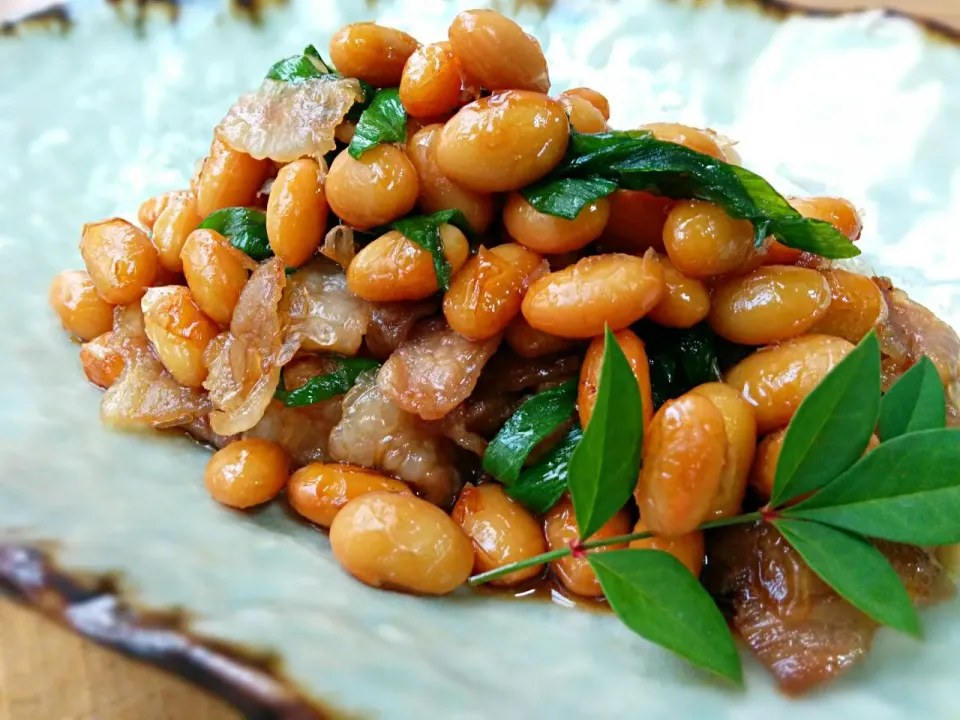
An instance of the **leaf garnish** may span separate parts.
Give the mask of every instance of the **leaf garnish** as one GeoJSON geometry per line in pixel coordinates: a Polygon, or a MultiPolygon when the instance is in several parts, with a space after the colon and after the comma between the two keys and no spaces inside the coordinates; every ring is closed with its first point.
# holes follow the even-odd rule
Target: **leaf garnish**
{"type": "Polygon", "coordinates": [[[945,428],[904,434],[883,443],[813,496],[782,512],[783,516],[811,519],[863,535],[916,545],[934,546],[960,543],[960,429],[945,428]]]}
{"type": "Polygon", "coordinates": [[[570,380],[555,388],[543,391],[528,398],[503,426],[487,447],[483,460],[483,469],[508,487],[518,479],[525,460],[534,448],[574,412],[577,394],[577,380],[570,380]]]}
{"type": "Polygon", "coordinates": [[[344,393],[350,390],[356,382],[357,378],[362,372],[380,367],[380,362],[367,358],[343,357],[337,359],[338,367],[335,371],[322,375],[313,377],[300,387],[290,391],[286,391],[281,375],[281,381],[273,397],[288,407],[300,407],[315,404],[344,393]]]}
{"type": "Polygon", "coordinates": [[[218,210],[212,213],[201,222],[197,229],[211,229],[228,238],[231,244],[255,260],[260,261],[271,257],[273,253],[269,244],[266,227],[266,216],[264,212],[243,207],[233,207],[218,210]]]}
{"type": "Polygon", "coordinates": [[[770,505],[774,507],[824,486],[856,462],[866,449],[876,424],[880,405],[880,348],[876,333],[870,332],[860,344],[836,365],[801,403],[789,425],[778,460],[770,505]]]}
{"type": "MultiPolygon", "coordinates": [[[[393,222],[387,227],[401,232],[405,237],[431,253],[439,289],[445,292],[449,289],[452,272],[449,264],[444,256],[440,231],[440,226],[447,223],[455,225],[465,231],[469,229],[469,225],[461,211],[457,210],[445,210],[424,216],[409,216],[393,222]]],[[[380,234],[382,229],[376,229],[373,234],[380,234]]]]}
{"type": "MultiPolygon", "coordinates": [[[[548,176],[545,185],[563,178],[600,179],[612,181],[621,189],[640,190],[678,199],[699,199],[717,204],[732,218],[751,220],[758,246],[770,234],[786,246],[810,252],[828,258],[843,258],[857,256],[861,251],[830,223],[803,217],[763,178],[743,168],[729,164],[675,143],[658,140],[648,131],[615,131],[585,135],[572,130],[565,160],[548,176]]],[[[531,203],[542,212],[550,212],[554,202],[551,194],[534,194],[531,203]]],[[[568,214],[578,208],[572,202],[563,204],[563,211],[568,214]]]]}
{"type": "Polygon", "coordinates": [[[505,488],[507,495],[519,502],[536,514],[544,514],[558,501],[567,486],[568,471],[570,459],[577,445],[583,436],[583,432],[579,425],[575,425],[558,444],[549,451],[535,464],[521,471],[518,480],[505,488]]]}
{"type": "Polygon", "coordinates": [[[923,355],[919,361],[899,378],[884,396],[881,403],[878,430],[881,440],[886,441],[906,433],[932,429],[944,428],[946,420],[946,401],[944,391],[936,367],[929,357],[923,355]]]}
{"type": "Polygon", "coordinates": [[[587,558],[598,579],[611,608],[630,629],[646,639],[670,650],[698,666],[739,684],[743,680],[740,658],[727,624],[712,598],[686,567],[672,555],[658,550],[629,549],[587,553],[587,558]]]}
{"type": "Polygon", "coordinates": [[[587,205],[611,194],[617,189],[616,181],[600,178],[580,178],[566,177],[545,180],[525,188],[521,191],[524,197],[540,212],[570,220],[574,220],[587,205]]]}
{"type": "Polygon", "coordinates": [[[604,350],[596,399],[589,423],[570,460],[568,482],[581,539],[589,537],[607,522],[629,499],[636,485],[639,472],[643,433],[641,397],[637,380],[613,333],[606,327],[604,350]]]}
{"type": "Polygon", "coordinates": [[[399,98],[399,91],[395,88],[378,90],[367,108],[360,114],[353,137],[348,148],[348,153],[357,160],[368,150],[382,143],[395,143],[406,142],[406,132],[407,114],[399,98]]]}

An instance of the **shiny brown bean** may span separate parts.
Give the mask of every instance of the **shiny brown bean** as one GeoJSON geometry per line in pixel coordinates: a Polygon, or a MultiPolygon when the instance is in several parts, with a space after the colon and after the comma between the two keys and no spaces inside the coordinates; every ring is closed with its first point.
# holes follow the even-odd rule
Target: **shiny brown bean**
{"type": "Polygon", "coordinates": [[[698,152],[706,154],[719,160],[725,160],[725,156],[723,151],[713,135],[708,131],[677,123],[657,122],[642,126],[641,129],[651,131],[655,138],[663,141],[676,143],[682,145],[698,152]]]}
{"type": "MultiPolygon", "coordinates": [[[[639,386],[643,416],[644,428],[648,427],[653,415],[653,405],[649,362],[643,341],[628,328],[615,333],[615,337],[629,364],[639,386]]],[[[581,426],[587,428],[596,400],[605,345],[605,338],[599,335],[591,341],[581,368],[578,390],[578,410],[581,426]]]]}
{"type": "MultiPolygon", "coordinates": [[[[435,293],[438,289],[432,254],[408,239],[399,231],[393,230],[382,235],[362,249],[352,260],[347,271],[347,285],[351,292],[364,299],[377,302],[407,300],[421,300],[435,293]]],[[[454,226],[445,224],[440,227],[444,256],[455,275],[468,259],[469,244],[462,232],[454,226]]]]}
{"type": "Polygon", "coordinates": [[[493,91],[504,90],[528,90],[546,93],[551,88],[546,60],[537,40],[524,32],[519,25],[494,10],[468,10],[457,15],[449,28],[448,36],[453,52],[461,62],[466,73],[483,87],[493,91]]]}
{"type": "Polygon", "coordinates": [[[602,237],[603,246],[611,250],[639,255],[651,248],[661,253],[665,252],[663,236],[665,223],[670,212],[678,201],[657,196],[642,191],[618,190],[608,197],[610,204],[610,216],[602,237]]]}
{"type": "Polygon", "coordinates": [[[123,355],[117,350],[112,332],[107,332],[81,345],[80,357],[81,365],[88,380],[95,385],[105,389],[113,385],[124,370],[126,364],[123,355]]]}
{"type": "Polygon", "coordinates": [[[386,224],[408,213],[416,203],[419,187],[417,175],[413,165],[401,149],[391,144],[381,144],[364,152],[360,159],[355,159],[346,152],[339,153],[333,161],[326,179],[326,197],[331,209],[347,224],[357,229],[363,230],[386,224]]]}
{"type": "Polygon", "coordinates": [[[849,341],[831,336],[811,334],[760,350],[747,357],[727,372],[725,381],[739,391],[742,397],[753,407],[759,433],[765,434],[786,426],[801,402],[838,362],[855,347],[849,341]]]}
{"type": "MultiPolygon", "coordinates": [[[[629,545],[630,548],[657,550],[671,554],[687,567],[695,577],[699,577],[702,570],[705,554],[704,532],[697,530],[686,534],[671,538],[655,536],[645,539],[632,540],[629,545]]],[[[633,529],[634,534],[651,531],[642,520],[638,520],[633,529]]]]}
{"type": "Polygon", "coordinates": [[[680,273],[666,255],[656,257],[663,269],[665,286],[663,295],[655,307],[648,312],[648,317],[659,325],[681,328],[689,328],[706,318],[711,308],[710,292],[703,281],[686,277],[680,273]]]}
{"type": "MultiPolygon", "coordinates": [[[[473,573],[481,573],[536,556],[546,551],[546,543],[540,523],[527,509],[507,496],[502,486],[496,482],[475,486],[469,484],[464,487],[450,515],[471,541],[475,552],[473,573]]],[[[492,585],[506,587],[515,585],[540,574],[544,566],[536,565],[509,574],[491,581],[492,585]]]]}
{"type": "Polygon", "coordinates": [[[695,530],[709,515],[719,492],[723,468],[727,454],[727,441],[723,414],[708,398],[689,393],[663,405],[654,417],[644,438],[643,462],[635,495],[642,518],[651,531],[659,536],[671,538],[685,535],[695,530]]]}
{"type": "Polygon", "coordinates": [[[367,493],[380,491],[412,495],[410,488],[404,483],[375,470],[347,464],[317,462],[304,466],[290,476],[287,486],[287,498],[290,505],[299,515],[322,527],[329,528],[337,514],[350,501],[367,493]]]}
{"type": "Polygon", "coordinates": [[[663,231],[663,242],[671,262],[684,276],[692,278],[704,278],[743,270],[757,255],[754,243],[754,229],[748,220],[733,220],[718,206],[698,200],[679,202],[669,213],[663,231]]]}
{"type": "Polygon", "coordinates": [[[298,267],[307,261],[316,251],[324,235],[328,216],[328,209],[323,188],[323,174],[317,162],[313,159],[303,158],[290,163],[281,168],[272,186],[266,212],[267,235],[272,251],[289,267],[298,267]]]}
{"type": "Polygon", "coordinates": [[[492,192],[517,190],[544,176],[558,164],[563,157],[569,141],[569,124],[563,106],[556,100],[537,92],[510,90],[479,99],[465,106],[445,124],[435,149],[435,158],[440,171],[455,182],[477,192],[492,192]]]}
{"type": "Polygon", "coordinates": [[[216,137],[211,146],[210,154],[204,162],[198,178],[196,191],[197,211],[203,219],[218,209],[253,205],[256,199],[257,193],[271,168],[270,160],[257,160],[246,154],[232,149],[216,137]]]}
{"type": "Polygon", "coordinates": [[[80,246],[80,251],[92,282],[101,298],[110,304],[127,304],[138,300],[154,280],[159,266],[158,254],[147,235],[137,227],[119,217],[84,225],[80,246]]]}
{"type": "Polygon", "coordinates": [[[609,128],[601,112],[588,100],[579,96],[561,94],[558,98],[568,114],[572,128],[578,132],[588,134],[606,132],[609,128]]]}
{"type": "Polygon", "coordinates": [[[609,120],[610,114],[610,107],[608,99],[599,92],[590,88],[582,87],[568,89],[560,94],[561,97],[579,97],[588,101],[598,110],[605,121],[609,120]]]}
{"type": "Polygon", "coordinates": [[[179,384],[186,387],[200,387],[207,376],[207,369],[204,362],[204,353],[211,340],[219,334],[219,326],[201,311],[188,288],[183,286],[168,286],[149,289],[141,300],[146,334],[163,364],[179,384]]]}
{"type": "Polygon", "coordinates": [[[330,541],[333,554],[346,570],[359,580],[370,586],[429,595],[443,595],[451,592],[466,582],[474,565],[474,550],[470,541],[453,520],[439,508],[412,495],[372,491],[347,503],[334,518],[330,530],[330,541]]]}
{"type": "Polygon", "coordinates": [[[153,243],[157,250],[161,267],[171,273],[182,273],[183,267],[180,255],[184,243],[191,232],[197,228],[203,219],[198,212],[196,199],[191,194],[169,200],[153,226],[153,243]]]}
{"type": "Polygon", "coordinates": [[[443,300],[443,312],[451,328],[463,336],[476,340],[491,338],[502,332],[519,313],[529,276],[544,263],[540,255],[514,243],[509,243],[488,250],[482,246],[455,276],[443,300]]]}
{"type": "Polygon", "coordinates": [[[885,321],[888,310],[886,303],[880,290],[869,277],[841,269],[827,269],[822,272],[829,285],[831,293],[831,301],[826,313],[811,327],[811,332],[837,336],[856,344],[872,329],[885,321]]]}
{"type": "Polygon", "coordinates": [[[814,270],[790,266],[764,266],[740,276],[724,278],[714,284],[708,321],[715,333],[732,342],[748,345],[765,345],[800,336],[808,331],[816,321],[825,315],[831,302],[829,284],[821,274],[814,270]]]}
{"type": "Polygon", "coordinates": [[[230,443],[212,456],[207,465],[205,475],[206,488],[214,499],[227,506],[243,509],[266,503],[274,498],[283,490],[289,475],[289,459],[278,445],[259,438],[249,438],[230,443]]]}
{"type": "Polygon", "coordinates": [[[485,232],[491,224],[495,215],[495,204],[493,195],[486,193],[478,193],[458,185],[441,172],[436,162],[435,149],[444,125],[436,123],[425,126],[413,134],[407,145],[407,153],[416,170],[419,180],[419,194],[417,200],[418,207],[424,213],[429,214],[448,209],[455,209],[461,211],[473,230],[478,233],[485,232]]]}
{"type": "Polygon", "coordinates": [[[252,263],[249,257],[234,247],[221,235],[213,230],[202,229],[193,231],[186,240],[181,253],[184,275],[195,302],[205,314],[221,325],[229,324],[240,293],[246,283],[252,263]]]}
{"type": "Polygon", "coordinates": [[[733,516],[740,513],[748,479],[753,462],[757,444],[756,421],[751,408],[732,387],[720,382],[702,384],[690,392],[705,398],[713,403],[722,414],[727,441],[727,449],[718,492],[707,516],[708,520],[733,516]]]}
{"type": "Polygon", "coordinates": [[[601,235],[609,217],[609,200],[602,198],[585,206],[573,220],[539,212],[517,191],[508,196],[503,212],[503,223],[511,237],[519,243],[539,253],[556,254],[580,250],[601,235]]]}
{"type": "Polygon", "coordinates": [[[416,39],[402,31],[370,22],[348,24],[331,37],[329,49],[332,62],[342,75],[363,80],[377,87],[395,87],[400,84],[405,63],[420,45],[416,39]]]}
{"type": "Polygon", "coordinates": [[[461,90],[462,80],[460,63],[453,53],[438,44],[430,44],[417,49],[408,59],[404,67],[399,89],[400,100],[409,115],[413,117],[426,118],[449,114],[461,105],[461,90]]]}
{"type": "MultiPolygon", "coordinates": [[[[574,594],[589,597],[598,597],[604,594],[595,574],[585,557],[567,556],[551,562],[551,570],[568,590],[574,594]]],[[[564,496],[545,515],[543,521],[548,550],[566,548],[579,539],[579,531],[570,497],[564,496]]],[[[630,521],[627,512],[621,509],[595,533],[587,540],[598,540],[630,533],[630,521]]],[[[604,545],[604,550],[623,549],[627,544],[604,545]]]]}
{"type": "Polygon", "coordinates": [[[505,341],[513,351],[522,357],[529,358],[534,358],[563,351],[575,345],[574,341],[556,336],[536,329],[529,325],[521,313],[507,327],[504,334],[505,341]]]}
{"type": "Polygon", "coordinates": [[[586,338],[601,335],[607,325],[614,331],[624,329],[644,316],[661,298],[664,288],[663,270],[652,254],[641,258],[620,254],[585,257],[573,265],[547,275],[532,283],[522,303],[522,313],[532,327],[561,337],[574,338],[586,338]]]}
{"type": "Polygon", "coordinates": [[[84,271],[72,270],[61,272],[54,277],[49,289],[48,299],[51,307],[56,313],[64,329],[84,341],[89,341],[109,331],[113,323],[113,307],[99,296],[89,274],[84,271]]]}
{"type": "Polygon", "coordinates": [[[140,206],[138,210],[138,221],[144,230],[151,231],[160,215],[166,208],[171,201],[186,197],[195,197],[191,190],[177,190],[173,191],[168,191],[147,199],[140,206]]]}

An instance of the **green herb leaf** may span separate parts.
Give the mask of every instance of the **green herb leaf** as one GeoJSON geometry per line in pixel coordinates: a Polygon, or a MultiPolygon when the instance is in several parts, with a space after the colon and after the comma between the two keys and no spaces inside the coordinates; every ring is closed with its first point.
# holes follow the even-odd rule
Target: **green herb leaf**
{"type": "Polygon", "coordinates": [[[205,218],[197,228],[213,230],[228,238],[231,244],[257,261],[263,260],[273,255],[267,236],[266,225],[266,216],[264,212],[242,207],[232,207],[215,211],[205,218]]]}
{"type": "Polygon", "coordinates": [[[395,88],[378,90],[371,103],[361,114],[357,123],[354,136],[349,145],[348,152],[354,159],[359,159],[365,151],[382,143],[405,142],[407,114],[399,98],[399,91],[395,88]]]}
{"type": "Polygon", "coordinates": [[[338,369],[331,373],[314,377],[297,389],[290,391],[286,391],[281,378],[281,382],[273,397],[288,407],[299,407],[315,404],[335,396],[346,393],[355,383],[358,377],[362,372],[380,367],[380,363],[372,359],[352,357],[338,358],[339,365],[338,369]]]}
{"type": "Polygon", "coordinates": [[[677,350],[680,362],[685,372],[691,387],[721,380],[721,375],[714,342],[716,337],[714,333],[706,323],[702,323],[691,328],[680,331],[677,341],[677,350]]]}
{"type": "MultiPolygon", "coordinates": [[[[459,210],[444,210],[425,216],[408,216],[389,224],[387,228],[398,230],[407,238],[432,254],[438,287],[442,291],[446,292],[449,288],[451,277],[451,268],[444,255],[440,233],[440,226],[447,223],[455,225],[462,229],[468,229],[469,225],[464,216],[459,210]]],[[[378,229],[375,234],[380,234],[378,229]]]]}
{"type": "Polygon", "coordinates": [[[638,383],[622,350],[608,326],[605,332],[605,343],[597,395],[590,421],[570,460],[568,482],[581,539],[589,537],[607,522],[629,499],[637,483],[643,435],[641,398],[638,383]]]}
{"type": "Polygon", "coordinates": [[[915,637],[920,637],[919,618],[897,573],[879,550],[861,537],[818,523],[800,520],[780,519],[773,523],[814,572],[847,601],[881,624],[889,626],[915,637]]]}
{"type": "Polygon", "coordinates": [[[878,427],[880,438],[885,441],[906,433],[932,429],[944,428],[946,420],[946,404],[944,391],[935,364],[925,355],[900,378],[885,394],[881,403],[878,427]]]}
{"type": "Polygon", "coordinates": [[[658,140],[647,131],[634,131],[585,134],[572,131],[566,158],[551,174],[550,179],[566,177],[599,178],[615,181],[619,188],[646,191],[677,199],[695,198],[715,203],[733,218],[751,220],[758,244],[771,234],[784,245],[830,258],[852,257],[861,254],[855,245],[829,223],[803,217],[761,177],[743,168],[726,163],[678,144],[658,140]]]}
{"type": "Polygon", "coordinates": [[[562,178],[548,179],[527,187],[521,191],[527,201],[540,212],[574,221],[584,207],[614,192],[617,188],[616,182],[601,178],[579,178],[568,177],[562,178]]]}
{"type": "Polygon", "coordinates": [[[742,672],[739,654],[725,620],[711,597],[689,570],[678,560],[666,552],[642,549],[629,549],[587,553],[587,558],[598,579],[611,608],[631,630],[648,640],[670,650],[698,666],[737,683],[742,682],[742,672]]]}
{"type": "Polygon", "coordinates": [[[291,56],[275,63],[267,73],[267,79],[289,82],[302,82],[308,79],[317,78],[327,75],[334,75],[341,77],[324,60],[313,45],[308,45],[302,55],[291,56]]]}
{"type": "Polygon", "coordinates": [[[557,502],[567,486],[568,468],[570,460],[576,447],[583,435],[582,429],[576,424],[559,443],[535,464],[523,470],[516,482],[505,488],[507,494],[536,514],[544,514],[557,502]]]}
{"type": "Polygon", "coordinates": [[[545,438],[574,412],[577,395],[577,380],[570,380],[555,388],[537,393],[526,400],[504,425],[487,447],[483,460],[483,469],[508,487],[518,479],[524,462],[535,446],[545,438]]]}
{"type": "Polygon", "coordinates": [[[938,546],[960,542],[960,430],[945,428],[905,434],[885,442],[867,454],[848,470],[811,497],[781,512],[783,516],[810,519],[867,536],[916,545],[938,546]]]}
{"type": "Polygon", "coordinates": [[[876,424],[879,411],[881,387],[879,342],[875,333],[871,331],[851,353],[835,366],[803,401],[789,425],[778,460],[770,505],[775,507],[787,501],[823,487],[856,462],[866,449],[876,424]]]}

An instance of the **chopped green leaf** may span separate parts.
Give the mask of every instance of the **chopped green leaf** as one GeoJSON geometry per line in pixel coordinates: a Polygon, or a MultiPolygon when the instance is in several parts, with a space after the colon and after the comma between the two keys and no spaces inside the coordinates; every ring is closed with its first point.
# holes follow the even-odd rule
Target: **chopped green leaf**
{"type": "Polygon", "coordinates": [[[299,407],[315,404],[335,396],[346,393],[355,383],[358,377],[362,372],[380,367],[380,363],[372,359],[352,357],[344,357],[338,359],[339,366],[334,372],[314,377],[295,390],[287,391],[284,386],[282,380],[273,397],[288,407],[299,407]]]}
{"type": "Polygon", "coordinates": [[[215,211],[205,218],[197,228],[213,230],[228,238],[231,244],[255,260],[260,261],[272,256],[273,254],[269,244],[266,228],[266,216],[264,212],[243,207],[232,207],[215,211]]]}
{"type": "Polygon", "coordinates": [[[608,326],[605,332],[605,342],[596,400],[587,428],[570,461],[568,483],[581,539],[587,538],[603,526],[629,499],[637,483],[643,438],[642,405],[638,382],[622,350],[608,326]]]}
{"type": "Polygon", "coordinates": [[[543,391],[528,398],[504,425],[487,447],[483,460],[483,469],[508,487],[518,479],[524,462],[534,448],[574,412],[577,395],[577,380],[570,380],[555,388],[543,391]]]}
{"type": "MultiPolygon", "coordinates": [[[[445,292],[449,289],[449,285],[451,278],[451,268],[444,255],[439,227],[444,224],[454,224],[462,229],[470,228],[463,214],[458,210],[444,210],[425,216],[408,216],[389,224],[388,228],[398,230],[407,238],[432,254],[439,289],[445,292]]],[[[378,229],[375,234],[379,233],[378,229]]]]}
{"type": "Polygon", "coordinates": [[[817,523],[802,520],[780,519],[773,523],[814,572],[847,601],[881,624],[887,625],[915,637],[920,635],[919,619],[903,584],[894,569],[879,550],[861,537],[817,523]]]}
{"type": "Polygon", "coordinates": [[[309,79],[322,77],[328,75],[335,75],[341,77],[326,63],[313,45],[309,45],[301,55],[291,56],[275,63],[267,73],[267,79],[289,82],[301,82],[309,79]]]}
{"type": "Polygon", "coordinates": [[[536,514],[544,514],[557,502],[567,486],[568,467],[570,459],[583,434],[582,429],[577,424],[567,434],[560,443],[553,448],[535,464],[523,470],[516,482],[505,488],[507,494],[536,514]]]}
{"type": "Polygon", "coordinates": [[[361,114],[348,149],[349,155],[358,160],[365,151],[382,143],[405,142],[407,114],[399,98],[399,91],[395,88],[378,90],[371,103],[361,114]]]}
{"type": "Polygon", "coordinates": [[[614,612],[633,632],[681,656],[695,665],[738,683],[742,682],[742,670],[739,655],[726,621],[711,597],[689,570],[671,554],[657,550],[627,549],[588,553],[587,557],[614,612]]]}
{"type": "Polygon", "coordinates": [[[802,402],[788,427],[778,461],[770,504],[774,507],[824,486],[856,462],[866,449],[876,424],[879,411],[881,387],[880,348],[876,334],[871,331],[851,353],[835,366],[802,402]]]}
{"type": "Polygon", "coordinates": [[[927,356],[923,356],[916,364],[900,377],[896,383],[889,389],[882,399],[878,426],[880,438],[885,441],[906,433],[924,430],[944,428],[946,420],[946,406],[944,390],[935,365],[927,356]]]}
{"type": "Polygon", "coordinates": [[[723,162],[675,143],[658,140],[648,131],[616,131],[584,135],[572,130],[566,158],[548,177],[548,182],[566,177],[600,178],[616,182],[618,188],[645,191],[677,199],[695,198],[718,204],[731,217],[749,220],[753,223],[757,244],[771,234],[784,245],[830,258],[843,258],[857,256],[861,251],[830,223],[803,217],[763,178],[743,168],[723,162]]]}
{"type": "Polygon", "coordinates": [[[692,387],[706,383],[719,381],[721,377],[719,364],[714,343],[716,336],[705,322],[678,333],[677,350],[680,362],[692,387]]]}
{"type": "Polygon", "coordinates": [[[865,455],[854,465],[817,493],[793,507],[780,511],[783,516],[814,520],[863,535],[916,545],[934,546],[960,543],[960,429],[943,428],[904,434],[887,441],[865,455]]]}
{"type": "Polygon", "coordinates": [[[617,189],[616,182],[601,178],[580,178],[566,177],[545,180],[529,186],[521,191],[527,201],[540,212],[570,220],[574,220],[587,205],[609,195],[617,189]]]}

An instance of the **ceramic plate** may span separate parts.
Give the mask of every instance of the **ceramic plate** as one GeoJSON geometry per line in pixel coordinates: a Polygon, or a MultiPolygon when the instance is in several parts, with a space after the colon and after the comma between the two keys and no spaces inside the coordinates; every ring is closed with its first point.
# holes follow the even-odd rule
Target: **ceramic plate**
{"type": "MultiPolygon", "coordinates": [[[[829,688],[800,700],[787,700],[750,658],[743,692],[713,681],[632,634],[610,615],[469,594],[434,600],[373,591],[348,578],[332,559],[325,536],[289,519],[278,504],[252,516],[228,511],[208,499],[201,478],[208,452],[182,437],[112,432],[98,423],[99,392],[84,382],[75,345],[66,339],[47,306],[46,288],[55,271],[80,265],[77,244],[82,223],[116,214],[134,219],[139,201],[160,191],[187,186],[196,159],[206,154],[213,127],[238,94],[257,85],[272,63],[312,42],[322,46],[344,22],[376,18],[425,40],[441,38],[456,11],[483,3],[400,0],[369,5],[358,0],[317,0],[266,11],[259,27],[203,2],[183,3],[177,22],[155,17],[138,34],[105,3],[72,6],[75,24],[64,37],[35,32],[0,40],[0,337],[0,543],[0,572],[8,587],[36,600],[67,593],[66,620],[82,631],[214,684],[252,713],[266,704],[281,717],[311,717],[302,701],[351,715],[391,718],[686,717],[712,718],[948,717],[960,706],[960,603],[925,611],[926,643],[881,631],[869,659],[829,688]],[[124,601],[139,609],[178,609],[196,644],[171,631],[136,632],[136,619],[120,614],[112,600],[70,579],[110,575],[124,601]],[[214,640],[274,656],[277,681],[208,648],[214,640]],[[42,547],[57,570],[41,567],[36,556],[13,547],[42,547]]],[[[869,14],[834,17],[773,17],[752,7],[660,0],[561,0],[509,8],[545,48],[555,88],[590,85],[612,99],[614,127],[664,119],[711,127],[739,140],[745,164],[771,179],[784,193],[845,195],[865,210],[864,261],[960,328],[960,142],[960,49],[903,18],[869,14]]]]}

